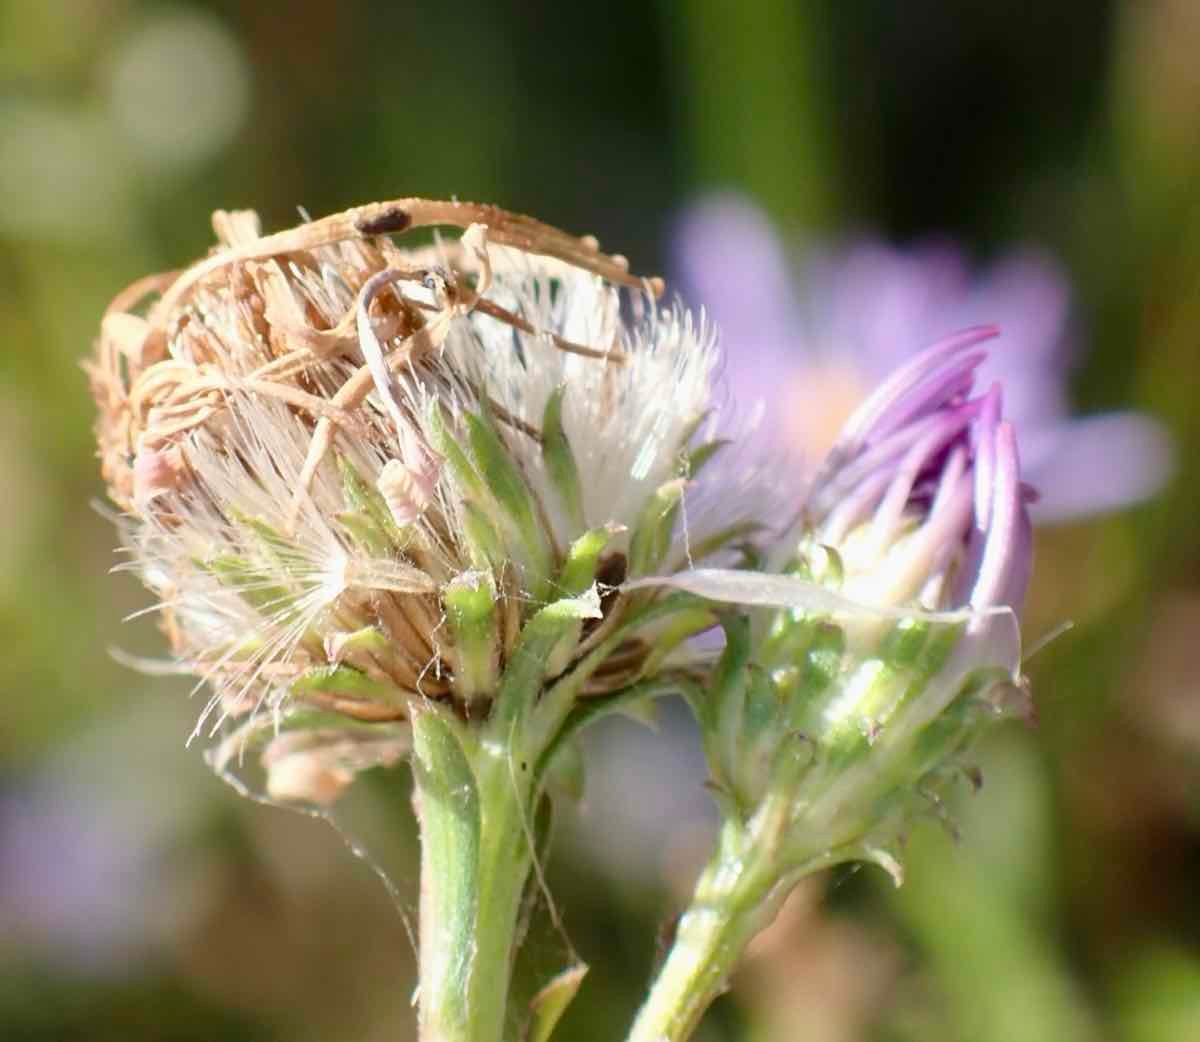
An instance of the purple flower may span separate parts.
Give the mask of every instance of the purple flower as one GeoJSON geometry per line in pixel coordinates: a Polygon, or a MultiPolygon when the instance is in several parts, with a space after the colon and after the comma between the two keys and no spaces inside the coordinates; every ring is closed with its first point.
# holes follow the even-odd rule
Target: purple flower
{"type": "Polygon", "coordinates": [[[1063,520],[1114,509],[1147,498],[1159,489],[1170,472],[1171,444],[1158,422],[1132,411],[1072,418],[1066,380],[1072,360],[1069,287],[1063,272],[1046,256],[1031,250],[1008,255],[979,277],[973,274],[960,251],[944,242],[902,250],[872,240],[810,255],[800,278],[794,278],[784,247],[762,213],[742,198],[721,195],[701,202],[682,218],[675,240],[676,265],[686,296],[705,307],[722,333],[728,362],[726,379],[738,404],[763,403],[763,428],[776,446],[811,463],[821,458],[847,414],[893,369],[947,332],[987,323],[999,327],[1000,337],[978,369],[981,385],[1002,384],[1006,411],[1021,439],[1024,472],[1041,497],[1033,507],[1035,520],[1063,520]]]}
{"type": "Polygon", "coordinates": [[[916,604],[927,610],[1010,608],[1020,613],[1031,567],[1031,529],[1026,504],[1032,492],[1022,484],[1014,426],[1001,418],[1002,390],[999,383],[974,396],[976,379],[989,354],[981,345],[997,334],[993,327],[977,327],[943,340],[914,357],[890,376],[851,416],[814,479],[805,504],[802,521],[809,549],[837,547],[840,591],[850,599],[878,609],[899,610],[916,604]]]}
{"type": "Polygon", "coordinates": [[[974,739],[1001,716],[1030,714],[1031,704],[1020,674],[1019,619],[1031,570],[1031,526],[1013,426],[1002,418],[1003,392],[999,385],[978,386],[994,327],[976,327],[942,340],[899,367],[853,412],[812,481],[796,523],[771,555],[766,571],[693,568],[655,581],[717,601],[776,611],[759,616],[757,625],[725,616],[726,647],[706,694],[694,701],[718,804],[746,847],[735,856],[775,858],[776,878],[851,859],[872,859],[900,878],[894,843],[927,802],[945,789],[974,739]]]}

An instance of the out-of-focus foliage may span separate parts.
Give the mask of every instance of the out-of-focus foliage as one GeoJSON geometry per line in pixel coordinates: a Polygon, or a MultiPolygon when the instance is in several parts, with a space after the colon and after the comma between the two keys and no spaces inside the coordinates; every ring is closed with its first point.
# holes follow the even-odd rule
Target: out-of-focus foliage
{"type": "MultiPolygon", "coordinates": [[[[939,826],[940,807],[913,839],[905,889],[868,870],[819,881],[793,900],[702,1029],[706,1040],[1103,1040],[1178,1042],[1200,1033],[1200,655],[1200,537],[1194,524],[1200,448],[1200,17],[1190,0],[1120,5],[1063,0],[1025,8],[909,2],[582,3],[157,3],[140,0],[1,0],[0,8],[0,481],[6,493],[0,548],[0,1037],[16,1040],[366,1040],[405,1037],[414,972],[401,908],[416,906],[407,783],[373,778],[347,810],[355,836],[365,820],[393,822],[383,860],[398,885],[395,898],[330,828],[234,797],[182,746],[199,706],[174,679],[143,677],[114,663],[109,648],[156,655],[162,643],[149,622],[120,623],[146,601],[131,578],[104,576],[114,561],[110,523],[89,505],[100,493],[90,433],[93,412],[79,368],[109,298],[136,275],[177,266],[207,248],[211,209],[253,205],[270,228],[367,200],[414,194],[479,198],[527,211],[629,254],[639,271],[664,267],[670,218],[701,189],[740,188],[794,234],[876,228],[898,237],[947,232],[988,253],[1027,240],[1053,250],[1074,278],[1086,358],[1072,390],[1088,410],[1133,407],[1157,414],[1176,437],[1180,472],[1159,502],[1118,517],[1042,531],[1027,632],[1033,638],[1069,617],[1078,625],[1030,662],[1041,726],[1004,734],[981,752],[985,791],[945,810],[964,837],[955,845],[939,826]]],[[[684,725],[669,711],[657,737],[617,719],[593,736],[588,795],[561,823],[548,880],[575,948],[593,968],[561,1031],[579,1040],[618,1038],[698,864],[709,823],[698,756],[673,753],[684,725]]],[[[562,965],[564,940],[542,909],[524,960],[531,989],[562,965]]]]}

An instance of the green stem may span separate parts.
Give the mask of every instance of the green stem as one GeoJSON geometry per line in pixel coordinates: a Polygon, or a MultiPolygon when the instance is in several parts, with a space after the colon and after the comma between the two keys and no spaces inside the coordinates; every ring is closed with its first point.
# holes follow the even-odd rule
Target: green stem
{"type": "Polygon", "coordinates": [[[414,721],[421,847],[419,1036],[422,1042],[502,1042],[522,896],[532,864],[525,818],[527,788],[511,775],[508,747],[478,740],[448,718],[425,712],[414,721]]]}
{"type": "Polygon", "coordinates": [[[757,830],[727,821],[719,849],[699,879],[691,903],[681,919],[672,949],[635,1021],[626,1042],[681,1042],[691,1036],[711,1002],[726,989],[728,978],[750,940],[772,920],[789,887],[782,883],[768,845],[756,841],[757,830]]]}

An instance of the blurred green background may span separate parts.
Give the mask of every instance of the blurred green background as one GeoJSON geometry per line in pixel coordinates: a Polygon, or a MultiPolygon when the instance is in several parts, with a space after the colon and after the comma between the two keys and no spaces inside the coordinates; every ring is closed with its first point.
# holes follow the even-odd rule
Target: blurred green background
{"type": "MultiPolygon", "coordinates": [[[[923,0],[550,3],[538,0],[412,5],[374,0],[162,4],[135,0],[2,0],[0,7],[0,487],[9,508],[0,528],[0,1032],[4,1040],[378,1040],[410,1037],[413,967],[403,920],[377,876],[325,825],[237,799],[183,744],[198,708],[178,681],[142,677],[113,663],[108,648],[160,652],[152,621],[120,622],[147,601],[132,578],[105,575],[115,560],[91,443],[92,408],[80,368],[108,299],[138,274],[178,266],[209,247],[212,208],[254,206],[270,228],[370,200],[415,194],[485,199],[597,236],[644,272],[667,268],[669,224],[688,200],[709,187],[747,191],[794,235],[874,228],[899,239],[937,232],[959,237],[982,258],[1014,241],[1044,244],[1070,269],[1090,350],[1072,389],[1081,408],[1140,407],[1161,417],[1177,441],[1180,471],[1158,502],[1113,518],[1042,531],[1027,631],[1033,638],[1067,617],[1078,625],[1030,663],[1041,725],[1002,732],[981,752],[986,788],[956,809],[962,842],[931,825],[913,837],[907,886],[896,892],[878,871],[844,872],[804,888],[703,1026],[706,1041],[944,1040],[1200,1040],[1200,551],[1196,520],[1200,447],[1200,5],[1191,0],[969,5],[923,0]]],[[[703,820],[699,768],[664,773],[653,738],[625,723],[596,735],[591,793],[566,824],[548,874],[573,944],[594,969],[562,1030],[568,1040],[619,1039],[695,864],[686,836],[658,844],[613,830],[606,809],[652,787],[677,786],[679,813],[703,820]],[[613,748],[644,768],[609,777],[599,768],[613,748]]],[[[391,822],[388,856],[401,910],[415,904],[415,871],[404,781],[375,779],[351,813],[391,822]]],[[[566,942],[537,924],[530,979],[560,968],[566,942]]]]}

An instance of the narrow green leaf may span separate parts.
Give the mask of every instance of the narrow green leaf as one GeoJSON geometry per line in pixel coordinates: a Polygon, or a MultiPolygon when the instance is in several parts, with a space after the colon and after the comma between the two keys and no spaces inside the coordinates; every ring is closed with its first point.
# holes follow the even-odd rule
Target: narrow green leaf
{"type": "Polygon", "coordinates": [[[210,573],[224,586],[234,591],[259,612],[269,616],[286,615],[293,610],[296,598],[286,587],[278,584],[277,577],[269,575],[244,557],[233,555],[220,555],[196,563],[210,573]]]}
{"type": "Polygon", "coordinates": [[[631,577],[652,574],[664,560],[670,549],[673,530],[687,483],[685,478],[677,478],[663,484],[652,494],[643,508],[633,531],[630,548],[629,573],[631,577]]]}
{"type": "Polygon", "coordinates": [[[584,791],[585,777],[585,762],[581,751],[577,743],[568,741],[557,747],[554,755],[548,763],[544,779],[545,787],[551,796],[564,798],[575,804],[581,799],[584,791]]]}
{"type": "Polygon", "coordinates": [[[528,1042],[548,1042],[557,1024],[576,995],[588,970],[588,965],[580,964],[560,973],[536,994],[530,1004],[532,1019],[529,1029],[528,1042]]]}
{"type": "Polygon", "coordinates": [[[717,439],[702,444],[694,448],[687,448],[682,455],[683,459],[682,476],[694,479],[706,465],[724,448],[733,443],[727,439],[717,439]]]}
{"type": "Polygon", "coordinates": [[[490,420],[484,416],[467,413],[465,417],[472,454],[489,495],[523,551],[524,563],[528,572],[526,580],[531,592],[536,596],[544,595],[545,583],[550,574],[551,555],[533,496],[522,474],[490,420]]]}
{"type": "Polygon", "coordinates": [[[440,402],[435,401],[430,410],[430,427],[433,444],[438,453],[445,458],[451,473],[464,495],[479,499],[485,498],[486,489],[476,469],[452,433],[449,418],[440,402]]]}
{"type": "Polygon", "coordinates": [[[682,611],[672,617],[660,628],[656,629],[649,653],[641,671],[642,676],[653,676],[662,666],[666,658],[690,638],[715,626],[718,621],[716,613],[707,607],[699,606],[693,609],[682,611]]]}
{"type": "Polygon", "coordinates": [[[599,597],[594,587],[579,597],[559,600],[538,611],[525,625],[504,671],[490,724],[507,740],[507,730],[516,721],[523,720],[536,702],[555,650],[564,639],[573,639],[582,620],[601,617],[599,597]]]}
{"type": "Polygon", "coordinates": [[[450,654],[454,671],[454,684],[457,694],[465,700],[494,693],[499,667],[498,634],[496,620],[496,587],[491,573],[476,571],[459,575],[444,588],[442,598],[453,639],[450,654]]]}
{"type": "Polygon", "coordinates": [[[291,691],[295,694],[317,693],[344,696],[350,698],[378,702],[398,708],[404,707],[409,701],[408,696],[400,689],[384,680],[377,679],[347,665],[332,665],[319,667],[306,672],[291,683],[291,691]]]}
{"type": "Polygon", "coordinates": [[[466,538],[473,568],[484,570],[489,569],[497,574],[503,571],[507,558],[502,541],[487,513],[472,502],[468,500],[462,503],[464,534],[466,538]]]}
{"type": "Polygon", "coordinates": [[[675,570],[699,562],[728,547],[736,541],[756,534],[764,530],[767,526],[760,522],[747,520],[734,523],[718,530],[705,538],[692,543],[687,549],[687,556],[676,563],[675,570]]]}
{"type": "Polygon", "coordinates": [[[336,520],[341,524],[354,543],[371,556],[385,556],[392,548],[392,542],[388,536],[368,514],[350,511],[344,511],[334,515],[336,520]]]}
{"type": "Polygon", "coordinates": [[[725,648],[715,668],[710,685],[712,700],[700,722],[703,739],[715,754],[709,760],[723,772],[717,780],[729,787],[738,776],[738,764],[749,674],[751,648],[749,620],[743,616],[725,613],[720,618],[725,635],[725,648]]]}
{"type": "Polygon", "coordinates": [[[600,555],[607,546],[618,529],[610,527],[591,529],[575,540],[569,550],[557,583],[558,590],[567,597],[574,597],[583,593],[594,583],[600,555]]]}
{"type": "Polygon", "coordinates": [[[406,542],[404,532],[396,523],[385,501],[379,491],[368,482],[346,456],[338,454],[337,461],[343,484],[343,494],[349,509],[348,513],[360,515],[363,519],[359,524],[359,528],[369,525],[378,530],[394,548],[401,548],[406,542]]]}
{"type": "Polygon", "coordinates": [[[574,529],[578,530],[586,527],[581,487],[576,461],[562,422],[562,409],[565,387],[561,386],[554,390],[548,399],[544,410],[542,424],[542,453],[545,467],[569,522],[574,529]]]}

